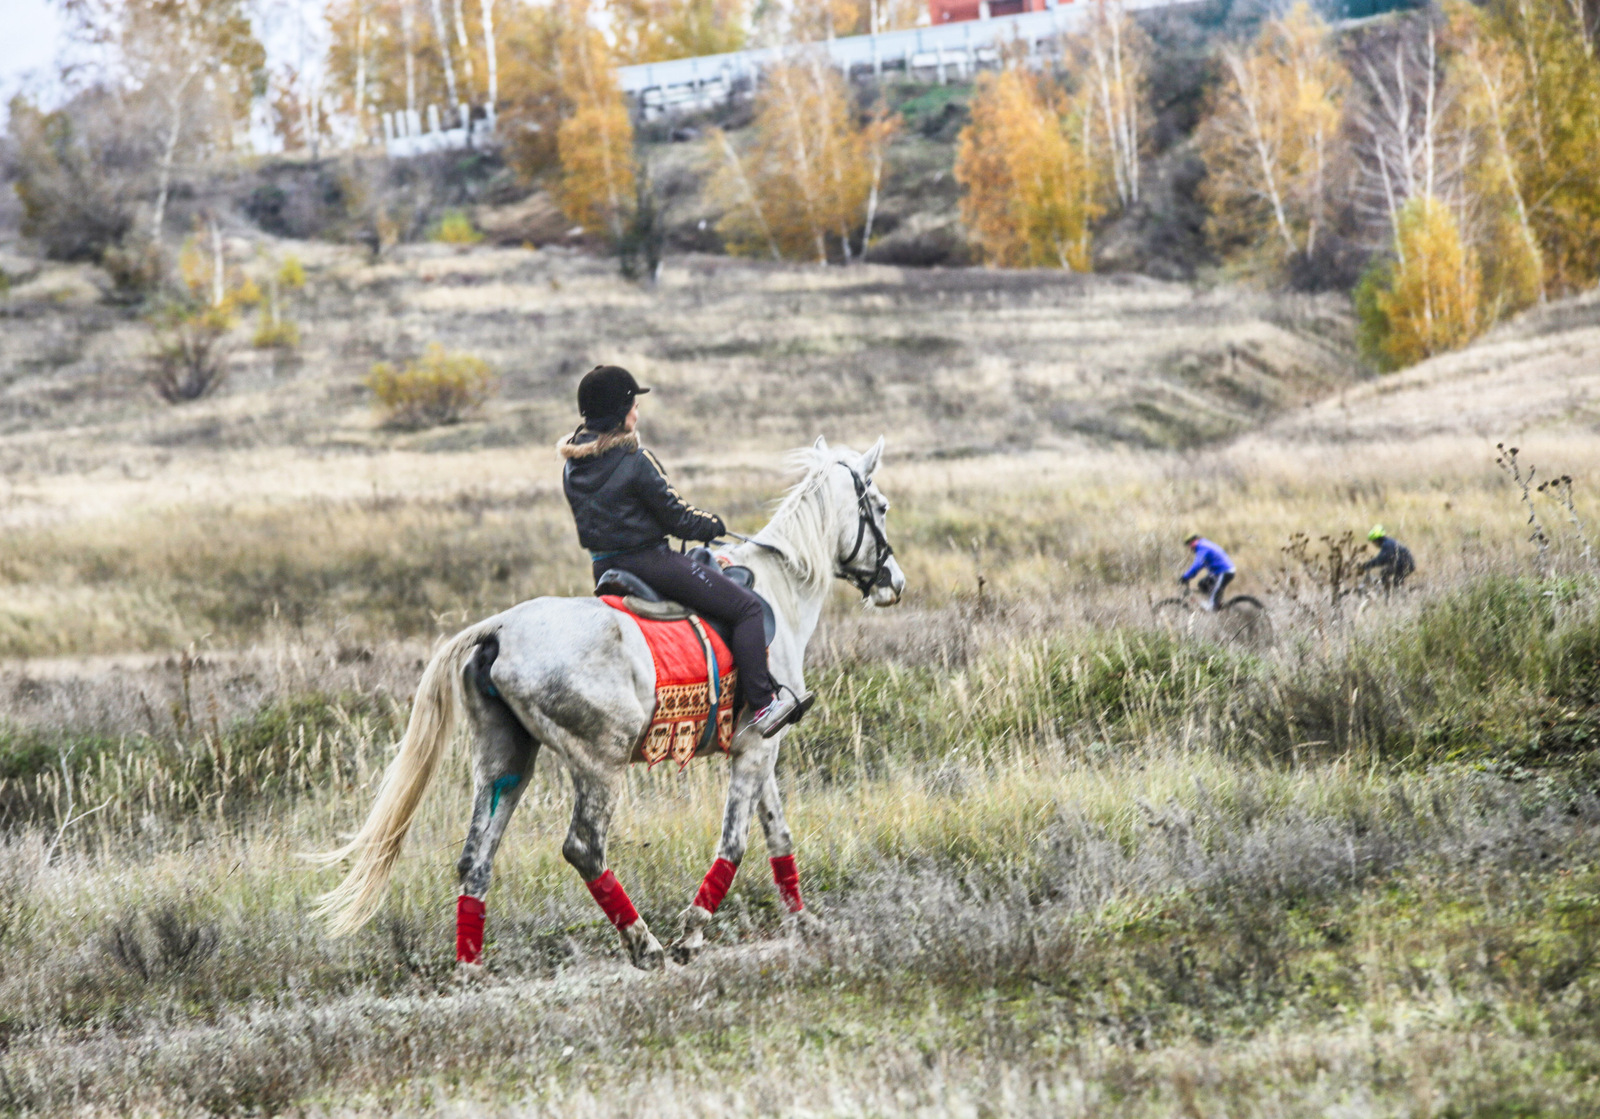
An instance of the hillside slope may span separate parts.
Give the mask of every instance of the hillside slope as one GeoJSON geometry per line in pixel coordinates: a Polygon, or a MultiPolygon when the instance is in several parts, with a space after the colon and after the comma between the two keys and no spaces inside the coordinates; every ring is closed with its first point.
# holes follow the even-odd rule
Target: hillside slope
{"type": "Polygon", "coordinates": [[[1404,371],[1353,386],[1273,425],[1271,437],[1400,442],[1431,436],[1465,435],[1494,440],[1534,429],[1573,426],[1593,431],[1600,422],[1600,291],[1529,310],[1461,351],[1442,355],[1404,371]]]}
{"type": "Polygon", "coordinates": [[[310,266],[309,292],[291,310],[305,341],[290,359],[244,348],[249,323],[238,330],[228,383],[214,398],[175,407],[161,404],[141,382],[149,333],[137,319],[97,301],[83,271],[42,274],[1,302],[0,462],[7,470],[52,471],[149,462],[183,448],[201,452],[268,447],[447,450],[546,444],[572,423],[576,377],[597,362],[620,362],[661,390],[650,402],[650,438],[674,452],[760,451],[816,437],[866,439],[886,430],[923,455],[971,454],[1089,439],[1153,447],[1188,447],[1236,434],[1285,409],[1355,383],[1361,377],[1350,347],[1348,305],[1337,297],[1276,296],[1230,289],[1205,292],[1139,277],[862,266],[824,269],[696,256],[673,259],[655,289],[624,283],[607,262],[564,250],[405,248],[375,264],[353,249],[284,243],[310,266]],[[418,435],[378,429],[360,381],[373,361],[411,358],[433,341],[488,358],[501,374],[503,391],[480,421],[418,435]]]}

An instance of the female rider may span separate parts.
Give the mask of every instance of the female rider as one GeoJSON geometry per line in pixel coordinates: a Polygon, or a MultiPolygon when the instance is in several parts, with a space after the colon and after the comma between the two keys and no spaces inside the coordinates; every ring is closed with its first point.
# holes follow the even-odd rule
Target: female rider
{"type": "Polygon", "coordinates": [[[662,596],[730,627],[730,645],[738,672],[740,696],[761,736],[769,738],[794,718],[799,702],[786,687],[779,696],[768,671],[762,606],[759,597],[721,573],[669,548],[667,535],[708,543],[726,532],[722,518],[689,506],[670,483],[655,456],[641,447],[637,436],[638,396],[648,393],[626,369],[600,365],[581,378],[577,400],[584,422],[558,445],[564,460],[563,487],[575,519],[581,545],[591,553],[595,580],[616,567],[640,577],[662,596]]]}

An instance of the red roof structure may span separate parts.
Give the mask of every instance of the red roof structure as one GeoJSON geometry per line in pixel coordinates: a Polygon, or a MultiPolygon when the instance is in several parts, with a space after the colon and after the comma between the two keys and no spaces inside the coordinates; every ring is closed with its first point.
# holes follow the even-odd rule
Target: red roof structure
{"type": "Polygon", "coordinates": [[[1043,11],[1047,8],[1046,0],[929,0],[929,10],[933,25],[1039,11],[1043,11]]]}

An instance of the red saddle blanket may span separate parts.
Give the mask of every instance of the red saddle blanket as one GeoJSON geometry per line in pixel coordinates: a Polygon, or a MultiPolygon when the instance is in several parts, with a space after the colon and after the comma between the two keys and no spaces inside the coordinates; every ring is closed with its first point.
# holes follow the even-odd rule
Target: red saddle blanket
{"type": "MultiPolygon", "coordinates": [[[[702,641],[688,620],[665,622],[647,619],[627,609],[623,597],[606,595],[600,600],[634,619],[650,648],[656,671],[656,706],[650,724],[634,757],[652,765],[669,756],[683,766],[696,755],[710,712],[707,663],[702,641]]],[[[708,624],[704,628],[715,655],[719,671],[716,746],[725,752],[730,748],[733,729],[733,701],[737,677],[730,649],[708,624]]]]}

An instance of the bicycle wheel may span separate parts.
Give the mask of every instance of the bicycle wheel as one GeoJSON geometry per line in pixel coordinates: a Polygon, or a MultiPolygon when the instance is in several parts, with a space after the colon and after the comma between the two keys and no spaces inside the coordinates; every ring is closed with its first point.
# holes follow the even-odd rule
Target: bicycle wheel
{"type": "Polygon", "coordinates": [[[1218,619],[1219,626],[1225,639],[1242,645],[1259,646],[1270,645],[1275,637],[1270,616],[1264,605],[1253,596],[1241,595],[1233,598],[1222,604],[1218,619]]]}
{"type": "Polygon", "coordinates": [[[1152,605],[1152,611],[1157,622],[1165,628],[1173,631],[1188,630],[1192,626],[1195,613],[1194,605],[1187,596],[1174,596],[1156,601],[1152,605]]]}

